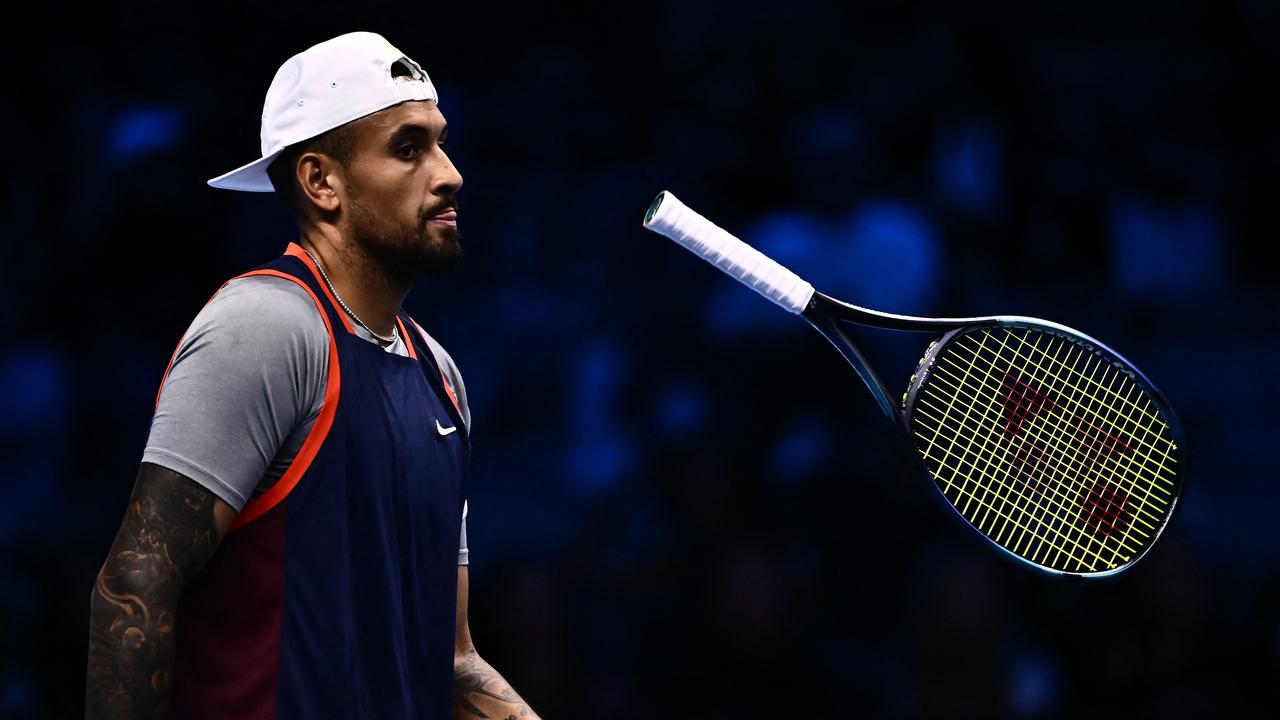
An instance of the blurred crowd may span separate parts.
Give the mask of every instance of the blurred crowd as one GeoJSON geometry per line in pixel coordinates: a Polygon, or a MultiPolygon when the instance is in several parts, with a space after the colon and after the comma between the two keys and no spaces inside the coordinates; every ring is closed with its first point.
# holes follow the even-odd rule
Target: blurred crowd
{"type": "MultiPolygon", "coordinates": [[[[466,180],[458,198],[465,260],[449,275],[424,277],[405,305],[458,362],[472,407],[471,620],[477,647],[545,718],[1238,716],[1275,700],[1280,658],[1280,538],[1272,528],[1280,494],[1263,453],[1277,438],[1279,392],[1264,376],[1280,346],[1273,317],[1280,291],[1264,252],[1276,234],[1277,115],[1264,101],[1277,70],[1277,6],[1255,1],[1172,4],[1059,3],[983,12],[967,5],[716,2],[522,5],[457,7],[270,5],[247,12],[206,10],[179,24],[154,3],[94,9],[84,29],[54,30],[12,94],[28,101],[4,115],[12,171],[0,179],[0,631],[0,718],[73,718],[81,713],[90,586],[125,509],[166,362],[189,321],[225,279],[278,256],[297,232],[273,195],[213,191],[204,181],[256,157],[261,99],[279,63],[307,46],[351,29],[377,30],[425,67],[439,89],[451,156],[466,180]],[[1031,314],[1078,328],[1113,346],[1152,377],[1179,410],[1191,460],[1187,493],[1167,537],[1133,573],[1101,586],[1057,584],[1004,561],[951,519],[841,357],[801,322],[640,225],[651,198],[664,188],[833,295],[885,311],[930,315],[1031,314]]],[[[902,386],[929,336],[867,331],[867,344],[891,387],[902,386]]]]}

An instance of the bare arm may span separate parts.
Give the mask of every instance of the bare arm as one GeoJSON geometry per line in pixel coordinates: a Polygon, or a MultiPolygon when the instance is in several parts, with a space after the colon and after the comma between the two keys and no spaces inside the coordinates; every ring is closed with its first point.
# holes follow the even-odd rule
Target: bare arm
{"type": "Polygon", "coordinates": [[[467,566],[459,564],[456,613],[454,720],[474,720],[478,718],[490,718],[506,720],[538,720],[538,716],[497,672],[477,654],[470,635],[467,609],[469,589],[469,579],[467,566]]]}
{"type": "Polygon", "coordinates": [[[178,601],[184,585],[199,571],[214,552],[235,514],[235,510],[196,482],[170,469],[142,462],[124,520],[95,583],[90,600],[89,650],[86,690],[86,715],[89,719],[138,718],[168,718],[170,686],[174,659],[174,627],[178,601]]]}

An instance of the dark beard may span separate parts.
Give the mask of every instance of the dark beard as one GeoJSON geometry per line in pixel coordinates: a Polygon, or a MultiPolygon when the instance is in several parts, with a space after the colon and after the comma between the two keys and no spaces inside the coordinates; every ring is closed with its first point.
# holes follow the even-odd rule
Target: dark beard
{"type": "Polygon", "coordinates": [[[384,237],[369,243],[367,238],[356,238],[357,242],[364,250],[370,259],[388,275],[406,284],[411,284],[421,275],[443,273],[456,267],[461,261],[463,254],[460,242],[460,233],[451,228],[441,228],[428,247],[423,248],[416,237],[411,243],[388,243],[384,237]],[[443,245],[436,243],[442,241],[443,245]]]}
{"type": "Polygon", "coordinates": [[[422,271],[425,274],[445,272],[454,268],[460,263],[463,257],[460,227],[438,227],[438,236],[444,244],[429,254],[429,258],[422,271]]]}
{"type": "MultiPolygon", "coordinates": [[[[431,227],[429,218],[441,210],[433,209],[420,218],[412,233],[404,233],[402,228],[396,228],[394,236],[389,236],[370,225],[364,212],[357,210],[359,221],[354,224],[352,239],[368,258],[384,273],[402,283],[411,285],[419,275],[441,273],[452,269],[460,263],[463,256],[460,230],[455,227],[431,227]]],[[[457,207],[456,201],[451,199],[446,205],[457,207]]]]}

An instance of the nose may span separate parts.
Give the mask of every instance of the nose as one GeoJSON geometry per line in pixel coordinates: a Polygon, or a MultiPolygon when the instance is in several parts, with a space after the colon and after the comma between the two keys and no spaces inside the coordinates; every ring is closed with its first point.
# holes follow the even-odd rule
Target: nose
{"type": "Polygon", "coordinates": [[[438,196],[456,193],[463,184],[463,178],[445,152],[440,149],[439,154],[442,159],[441,164],[434,182],[433,193],[438,196]]]}

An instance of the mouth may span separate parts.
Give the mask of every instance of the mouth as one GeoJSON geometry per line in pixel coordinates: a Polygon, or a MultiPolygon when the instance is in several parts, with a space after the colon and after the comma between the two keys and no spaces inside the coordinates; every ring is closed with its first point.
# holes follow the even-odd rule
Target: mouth
{"type": "Polygon", "coordinates": [[[441,223],[452,227],[456,227],[457,221],[457,212],[453,209],[448,209],[431,217],[430,216],[429,221],[441,223]]]}

